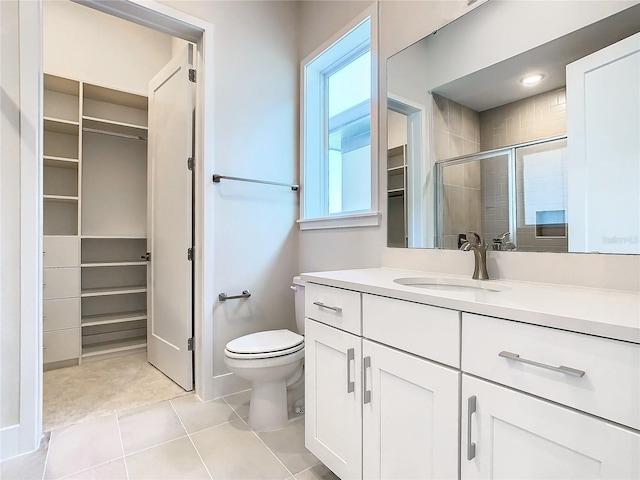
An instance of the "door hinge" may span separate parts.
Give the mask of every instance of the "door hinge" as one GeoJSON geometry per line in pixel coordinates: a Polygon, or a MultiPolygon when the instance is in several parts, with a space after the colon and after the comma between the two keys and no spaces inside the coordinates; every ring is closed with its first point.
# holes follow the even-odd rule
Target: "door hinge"
{"type": "Polygon", "coordinates": [[[188,170],[194,171],[195,162],[195,158],[193,157],[189,157],[187,161],[188,170]]]}
{"type": "Polygon", "coordinates": [[[188,73],[189,81],[195,83],[196,83],[196,70],[194,69],[189,69],[189,75],[188,73]]]}
{"type": "Polygon", "coordinates": [[[187,253],[187,258],[189,261],[193,261],[194,259],[194,247],[189,247],[187,253]]]}
{"type": "Polygon", "coordinates": [[[187,340],[187,347],[188,351],[194,351],[195,349],[195,342],[193,337],[192,337],[187,340]]]}

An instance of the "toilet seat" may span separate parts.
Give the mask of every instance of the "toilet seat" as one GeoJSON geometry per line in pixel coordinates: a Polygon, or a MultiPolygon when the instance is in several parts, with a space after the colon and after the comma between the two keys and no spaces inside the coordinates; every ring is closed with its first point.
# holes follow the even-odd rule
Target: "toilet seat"
{"type": "Polygon", "coordinates": [[[304,337],[295,333],[285,329],[277,330],[263,331],[243,336],[233,340],[226,345],[225,351],[225,355],[230,358],[241,359],[259,359],[270,358],[288,355],[299,351],[304,348],[304,337]]]}

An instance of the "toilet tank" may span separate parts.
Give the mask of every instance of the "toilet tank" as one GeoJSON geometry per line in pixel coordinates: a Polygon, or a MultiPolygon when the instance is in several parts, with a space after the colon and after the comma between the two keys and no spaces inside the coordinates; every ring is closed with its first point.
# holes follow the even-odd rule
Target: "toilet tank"
{"type": "Polygon", "coordinates": [[[305,283],[299,276],[295,276],[293,280],[291,288],[295,293],[295,314],[297,329],[299,334],[304,334],[305,312],[305,283]]]}

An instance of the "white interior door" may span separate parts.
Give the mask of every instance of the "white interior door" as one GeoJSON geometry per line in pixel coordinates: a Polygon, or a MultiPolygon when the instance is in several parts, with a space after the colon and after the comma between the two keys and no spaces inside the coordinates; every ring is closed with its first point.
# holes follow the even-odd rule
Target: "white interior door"
{"type": "Polygon", "coordinates": [[[151,81],[149,87],[148,230],[148,250],[150,257],[148,272],[148,361],[186,390],[193,390],[193,353],[188,346],[188,341],[193,335],[193,310],[192,303],[193,263],[188,257],[188,251],[193,246],[192,197],[193,184],[192,171],[187,168],[187,161],[193,150],[193,84],[189,79],[189,70],[192,66],[193,50],[190,44],[182,53],[171,60],[151,81]]]}

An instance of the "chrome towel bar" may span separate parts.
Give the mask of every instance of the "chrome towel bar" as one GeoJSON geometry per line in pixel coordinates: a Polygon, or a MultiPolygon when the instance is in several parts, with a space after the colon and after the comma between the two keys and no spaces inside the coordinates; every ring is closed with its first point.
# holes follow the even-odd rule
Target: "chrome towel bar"
{"type": "Polygon", "coordinates": [[[227,300],[244,298],[248,298],[252,295],[246,290],[245,290],[239,295],[229,296],[228,297],[226,293],[220,293],[218,297],[220,302],[223,302],[227,300]]]}
{"type": "Polygon", "coordinates": [[[293,191],[299,191],[299,184],[291,184],[276,182],[260,180],[229,176],[214,174],[213,177],[213,183],[220,183],[221,179],[254,183],[271,185],[288,187],[293,191]]]}

